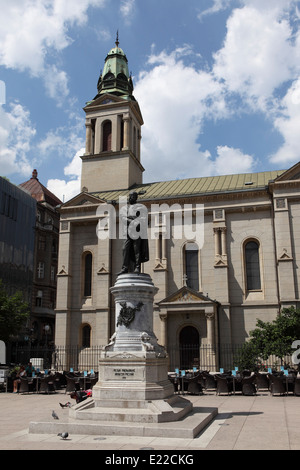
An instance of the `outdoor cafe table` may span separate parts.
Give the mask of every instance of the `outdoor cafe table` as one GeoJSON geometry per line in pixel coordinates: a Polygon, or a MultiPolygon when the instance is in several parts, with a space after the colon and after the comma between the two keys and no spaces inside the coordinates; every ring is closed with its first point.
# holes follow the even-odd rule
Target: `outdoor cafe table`
{"type": "Polygon", "coordinates": [[[217,373],[218,376],[226,378],[229,383],[232,383],[232,389],[234,396],[236,392],[242,391],[242,382],[243,378],[242,375],[238,374],[235,375],[231,374],[221,373],[217,373]]]}
{"type": "Polygon", "coordinates": [[[42,375],[35,375],[31,377],[27,377],[28,382],[29,384],[32,383],[33,385],[33,387],[37,393],[39,392],[40,382],[43,378],[46,378],[50,376],[50,374],[46,374],[42,375]]]}
{"type": "Polygon", "coordinates": [[[191,378],[190,374],[188,373],[187,375],[181,371],[181,373],[180,374],[176,372],[175,374],[168,374],[168,376],[170,380],[174,385],[175,383],[174,389],[176,387],[179,394],[183,394],[185,393],[185,389],[184,385],[188,383],[191,378]]]}
{"type": "Polygon", "coordinates": [[[81,375],[79,378],[80,387],[82,390],[86,390],[86,384],[87,382],[90,383],[92,378],[95,378],[94,374],[93,376],[89,375],[81,375]]]}

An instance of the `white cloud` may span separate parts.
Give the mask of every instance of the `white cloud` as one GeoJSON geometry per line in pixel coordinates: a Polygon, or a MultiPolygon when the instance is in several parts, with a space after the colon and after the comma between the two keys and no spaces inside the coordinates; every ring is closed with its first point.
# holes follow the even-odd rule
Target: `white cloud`
{"type": "Polygon", "coordinates": [[[227,23],[227,33],[223,47],[214,55],[215,63],[213,69],[214,73],[219,80],[224,80],[229,91],[237,93],[242,96],[248,103],[265,110],[268,100],[272,99],[274,91],[281,85],[292,77],[296,69],[299,69],[299,53],[291,40],[292,36],[292,29],[287,18],[283,18],[283,11],[279,11],[278,8],[265,8],[265,2],[259,2],[247,1],[248,6],[234,10],[227,23]]]}
{"type": "Polygon", "coordinates": [[[64,169],[64,174],[72,179],[67,180],[63,179],[52,179],[48,180],[47,184],[47,188],[52,192],[64,202],[66,202],[80,193],[81,189],[81,160],[80,156],[84,154],[86,148],[81,148],[75,155],[72,160],[64,169]]]}
{"type": "Polygon", "coordinates": [[[221,175],[230,174],[247,173],[253,171],[255,167],[255,160],[253,156],[245,154],[239,149],[233,148],[226,146],[217,146],[217,153],[218,155],[214,162],[215,168],[215,174],[221,175]]]}
{"type": "Polygon", "coordinates": [[[50,98],[57,99],[58,103],[69,94],[68,83],[68,78],[66,72],[57,69],[56,65],[46,66],[45,72],[47,76],[47,80],[45,82],[46,91],[50,98]]]}
{"type": "Polygon", "coordinates": [[[120,10],[121,14],[127,23],[130,23],[134,12],[135,4],[135,0],[122,0],[121,3],[120,10]]]}
{"type": "Polygon", "coordinates": [[[84,119],[73,113],[69,126],[62,126],[48,132],[44,139],[37,144],[37,148],[41,157],[48,157],[52,153],[59,155],[66,161],[70,161],[79,148],[83,147],[85,143],[84,128],[84,119]]]}
{"type": "Polygon", "coordinates": [[[62,96],[68,96],[67,74],[51,64],[51,56],[60,52],[73,42],[67,31],[73,26],[84,26],[87,21],[87,11],[90,6],[101,7],[105,4],[105,0],[80,0],[80,2],[71,0],[15,0],[11,2],[0,0],[1,15],[0,20],[0,65],[21,71],[28,71],[33,76],[43,78],[48,93],[51,97],[60,100],[62,96]],[[49,72],[51,80],[49,80],[49,72]]]}
{"type": "Polygon", "coordinates": [[[47,184],[47,188],[54,194],[63,202],[66,202],[74,197],[78,194],[80,193],[80,182],[78,179],[74,180],[67,181],[58,179],[50,179],[47,184]]]}
{"type": "Polygon", "coordinates": [[[16,102],[10,104],[9,111],[5,111],[0,105],[0,173],[5,176],[14,174],[27,175],[31,173],[32,169],[32,163],[29,162],[27,155],[30,149],[32,140],[36,133],[36,131],[30,119],[30,112],[20,104],[16,102]]]}
{"type": "Polygon", "coordinates": [[[228,8],[230,6],[228,0],[213,0],[213,5],[210,7],[202,11],[198,14],[198,19],[201,20],[206,16],[208,15],[217,13],[223,10],[228,8]]]}
{"type": "Polygon", "coordinates": [[[84,155],[85,151],[85,148],[81,148],[75,155],[71,162],[65,167],[64,172],[65,175],[80,177],[81,177],[82,160],[81,160],[80,156],[84,155]]]}
{"type": "Polygon", "coordinates": [[[284,143],[269,159],[272,164],[279,163],[291,164],[299,161],[300,129],[300,113],[299,109],[300,95],[300,42],[298,2],[291,0],[240,0],[241,7],[233,10],[227,22],[227,33],[222,47],[214,56],[215,62],[212,70],[216,78],[224,83],[224,87],[228,90],[228,106],[230,102],[230,94],[238,96],[242,99],[240,110],[248,111],[263,112],[276,131],[282,135],[284,143]]]}
{"type": "Polygon", "coordinates": [[[169,54],[164,51],[157,55],[152,54],[148,60],[153,69],[141,73],[135,85],[135,95],[140,105],[144,120],[142,146],[142,160],[146,170],[145,178],[149,181],[154,179],[167,180],[177,174],[178,178],[204,174],[209,174],[212,168],[208,159],[208,153],[204,151],[199,151],[197,140],[204,118],[214,119],[218,117],[224,117],[227,112],[224,100],[222,86],[214,79],[210,73],[202,70],[196,70],[193,65],[184,65],[184,59],[191,54],[191,50],[187,47],[176,50],[169,54]]]}
{"type": "MultiPolygon", "coordinates": [[[[191,60],[195,61],[195,52],[187,46],[175,50],[170,53],[164,51],[158,54],[153,49],[148,61],[149,70],[140,73],[135,86],[135,95],[140,104],[144,119],[142,146],[142,160],[146,169],[145,180],[164,180],[173,178],[174,174],[179,178],[200,175],[248,172],[254,171],[258,164],[257,160],[242,149],[238,149],[227,146],[226,142],[215,142],[215,153],[199,146],[204,121],[206,123],[249,113],[261,113],[284,138],[285,143],[272,158],[273,162],[300,159],[297,152],[300,142],[299,131],[300,111],[288,101],[300,95],[297,79],[300,71],[300,53],[299,14],[296,8],[297,2],[290,0],[237,0],[227,21],[227,31],[222,47],[214,56],[214,62],[211,69],[197,67],[191,60]],[[283,100],[282,90],[288,88],[293,80],[294,84],[283,100]]],[[[201,13],[206,14],[215,13],[228,7],[228,2],[215,0],[210,8],[201,13]]]]}
{"type": "MultiPolygon", "coordinates": [[[[144,118],[142,149],[143,163],[147,171],[144,176],[149,180],[158,179],[171,179],[170,167],[178,178],[206,174],[215,174],[253,171],[257,164],[255,158],[240,149],[231,148],[224,142],[215,142],[215,155],[199,145],[204,122],[229,118],[233,115],[261,112],[284,138],[285,143],[272,158],[273,162],[286,160],[293,161],[299,158],[297,151],[300,141],[298,135],[300,112],[287,101],[299,91],[295,84],[300,72],[300,35],[298,30],[296,2],[291,0],[239,0],[232,2],[231,7],[235,5],[227,21],[227,31],[222,47],[213,55],[214,61],[211,70],[198,68],[190,60],[194,51],[187,46],[178,49],[168,54],[164,51],[157,55],[153,50],[148,62],[151,69],[140,74],[135,87],[135,94],[140,103],[144,118]],[[286,89],[293,80],[294,86],[282,100],[283,85],[286,89]]],[[[200,15],[212,14],[228,8],[228,2],[221,0],[215,0],[211,6],[200,15]]]]}
{"type": "Polygon", "coordinates": [[[284,107],[282,115],[277,117],[274,122],[275,128],[280,132],[283,137],[284,141],[283,145],[269,158],[272,163],[284,163],[291,164],[300,160],[300,131],[299,133],[300,125],[300,78],[298,78],[292,85],[287,92],[282,102],[283,107],[284,107]]]}

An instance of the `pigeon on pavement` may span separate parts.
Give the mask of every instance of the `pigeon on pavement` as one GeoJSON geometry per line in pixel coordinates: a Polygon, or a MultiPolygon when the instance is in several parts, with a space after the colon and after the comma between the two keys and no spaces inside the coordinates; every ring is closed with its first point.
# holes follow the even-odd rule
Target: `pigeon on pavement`
{"type": "Polygon", "coordinates": [[[59,419],[59,418],[53,409],[52,413],[52,417],[55,419],[59,419]]]}
{"type": "Polygon", "coordinates": [[[66,439],[68,436],[68,432],[64,432],[62,433],[58,433],[58,436],[61,436],[62,439],[66,439]]]}

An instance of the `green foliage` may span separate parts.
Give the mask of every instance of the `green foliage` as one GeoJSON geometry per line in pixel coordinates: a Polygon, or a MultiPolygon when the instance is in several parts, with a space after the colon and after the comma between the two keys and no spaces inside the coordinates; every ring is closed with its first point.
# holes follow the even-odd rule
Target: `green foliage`
{"type": "Polygon", "coordinates": [[[11,296],[8,295],[4,288],[1,279],[0,282],[0,339],[5,342],[9,341],[10,337],[19,333],[26,321],[29,316],[30,311],[28,303],[23,301],[22,294],[18,292],[11,296]]]}
{"type": "Polygon", "coordinates": [[[250,333],[252,343],[256,344],[262,358],[267,359],[270,355],[274,355],[281,359],[286,355],[292,353],[292,345],[293,341],[300,338],[300,310],[293,307],[283,309],[280,315],[272,322],[264,322],[261,320],[257,320],[257,328],[250,333]]]}
{"type": "Polygon", "coordinates": [[[250,341],[244,344],[236,353],[234,357],[234,364],[239,367],[239,370],[245,370],[258,371],[261,367],[261,362],[259,358],[259,351],[256,345],[250,341]]]}
{"type": "Polygon", "coordinates": [[[283,357],[294,352],[292,345],[293,341],[300,338],[300,310],[293,307],[283,309],[280,315],[276,319],[271,322],[264,322],[258,319],[256,324],[257,328],[250,332],[250,339],[241,349],[238,353],[235,359],[235,363],[241,368],[257,370],[262,368],[262,360],[267,360],[269,356],[273,355],[283,360],[283,357]]]}

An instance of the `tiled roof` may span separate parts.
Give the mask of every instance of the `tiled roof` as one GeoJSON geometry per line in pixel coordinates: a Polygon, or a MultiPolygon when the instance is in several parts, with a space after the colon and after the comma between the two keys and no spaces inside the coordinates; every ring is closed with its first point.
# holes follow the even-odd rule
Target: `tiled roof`
{"type": "Polygon", "coordinates": [[[151,200],[189,196],[196,196],[232,192],[236,192],[262,189],[266,187],[271,179],[273,180],[282,174],[285,170],[269,171],[257,173],[251,173],[216,176],[195,178],[142,184],[129,189],[110,191],[96,192],[92,194],[104,200],[116,200],[121,196],[127,196],[130,191],[134,190],[138,192],[145,191],[145,193],[140,195],[138,199],[151,200]]]}
{"type": "Polygon", "coordinates": [[[37,175],[37,171],[33,170],[31,179],[18,185],[32,195],[31,196],[39,202],[45,202],[49,204],[54,207],[55,207],[63,202],[50,191],[38,180],[37,175]]]}

